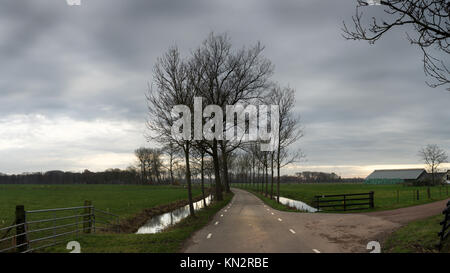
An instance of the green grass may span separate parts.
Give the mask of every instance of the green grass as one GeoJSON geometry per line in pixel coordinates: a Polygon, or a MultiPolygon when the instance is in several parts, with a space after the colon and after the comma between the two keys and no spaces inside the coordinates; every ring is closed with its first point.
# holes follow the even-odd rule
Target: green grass
{"type": "MultiPolygon", "coordinates": [[[[188,238],[196,231],[200,229],[210,222],[214,215],[222,208],[228,204],[232,197],[232,194],[225,194],[223,201],[217,202],[213,202],[208,208],[197,211],[195,217],[188,217],[172,227],[162,232],[154,234],[97,234],[83,235],[75,239],[81,244],[81,252],[86,253],[172,253],[180,251],[188,238]]],[[[54,252],[65,253],[69,252],[64,245],[59,245],[54,247],[45,249],[45,252],[54,252]]]]}
{"type": "MultiPolygon", "coordinates": [[[[315,195],[341,194],[348,193],[365,193],[370,191],[374,191],[375,204],[375,208],[372,210],[367,209],[366,211],[388,210],[393,209],[423,204],[439,200],[445,199],[450,197],[447,193],[447,189],[436,186],[434,187],[430,187],[431,195],[431,199],[428,199],[427,194],[427,187],[412,187],[400,185],[376,185],[354,184],[347,184],[326,183],[322,184],[280,184],[280,196],[288,198],[302,201],[312,206],[314,205],[313,201],[315,195]],[[416,200],[415,190],[419,190],[419,195],[420,199],[416,200]],[[397,189],[399,192],[399,199],[397,202],[397,189]]],[[[234,184],[232,185],[246,189],[250,189],[250,187],[240,184],[234,184]]]]}
{"type": "MultiPolygon", "coordinates": [[[[14,219],[16,205],[24,205],[26,210],[43,209],[65,207],[82,206],[85,200],[91,200],[95,207],[118,215],[122,218],[127,218],[145,209],[173,202],[179,200],[187,199],[187,190],[182,187],[176,186],[149,186],[127,185],[0,185],[0,227],[11,225],[14,219]]],[[[193,196],[200,195],[201,192],[199,188],[193,188],[193,196]]]]}
{"type": "MultiPolygon", "coordinates": [[[[397,230],[386,239],[382,247],[384,252],[397,253],[430,253],[439,252],[436,246],[439,242],[439,238],[437,234],[441,229],[442,226],[438,224],[444,219],[443,213],[423,220],[414,221],[397,230]]],[[[450,253],[450,238],[448,238],[441,252],[450,253]]]]}

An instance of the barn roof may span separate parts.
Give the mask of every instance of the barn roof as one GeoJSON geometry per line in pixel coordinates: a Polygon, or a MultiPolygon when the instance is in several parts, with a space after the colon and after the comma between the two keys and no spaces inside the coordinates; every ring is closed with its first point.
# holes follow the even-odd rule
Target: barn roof
{"type": "Polygon", "coordinates": [[[415,179],[419,178],[422,174],[423,172],[427,172],[423,169],[390,169],[386,170],[376,170],[371,173],[366,179],[415,179]]]}

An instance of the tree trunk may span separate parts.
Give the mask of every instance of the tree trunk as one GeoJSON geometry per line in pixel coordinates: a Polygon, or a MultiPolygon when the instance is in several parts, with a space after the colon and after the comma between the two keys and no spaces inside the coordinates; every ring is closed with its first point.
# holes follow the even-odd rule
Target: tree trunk
{"type": "Polygon", "coordinates": [[[277,201],[279,204],[280,200],[279,202],[280,194],[280,163],[281,165],[280,158],[280,149],[279,147],[277,154],[277,201]]]}
{"type": "Polygon", "coordinates": [[[274,178],[274,152],[271,152],[271,187],[270,198],[273,199],[273,194],[274,178]]]}
{"type": "Polygon", "coordinates": [[[221,183],[220,176],[220,170],[218,154],[217,140],[215,139],[213,139],[213,145],[212,149],[213,155],[213,160],[215,176],[216,188],[216,200],[221,201],[223,200],[221,183]]]}
{"type": "Polygon", "coordinates": [[[175,184],[173,170],[173,155],[170,155],[170,168],[171,184],[173,185],[175,184]]]}
{"type": "Polygon", "coordinates": [[[256,188],[255,187],[255,181],[256,183],[255,178],[255,160],[253,157],[252,166],[252,189],[256,188]]]}
{"type": "Polygon", "coordinates": [[[161,179],[159,169],[156,163],[156,160],[154,165],[156,178],[158,184],[161,184],[161,179]]]}
{"type": "Polygon", "coordinates": [[[435,185],[435,169],[436,168],[432,167],[432,185],[435,185]]]}
{"type": "Polygon", "coordinates": [[[204,206],[205,207],[207,206],[205,198],[204,183],[204,153],[201,153],[201,187],[203,200],[204,206]]]}
{"type": "Polygon", "coordinates": [[[226,192],[229,193],[231,192],[229,184],[228,175],[228,169],[226,147],[224,142],[222,139],[221,143],[222,161],[223,169],[222,167],[223,174],[223,178],[226,192]]]}
{"type": "Polygon", "coordinates": [[[192,193],[191,182],[191,178],[189,154],[189,144],[190,143],[186,142],[185,151],[186,176],[186,180],[188,189],[188,197],[190,214],[191,216],[195,216],[195,213],[193,205],[192,193]]]}
{"type": "MultiPolygon", "coordinates": [[[[260,168],[261,170],[260,166],[258,166],[257,171],[257,191],[260,192],[261,192],[260,189],[261,179],[260,168]]],[[[262,190],[262,187],[261,188],[262,190]]]]}
{"type": "Polygon", "coordinates": [[[141,163],[141,184],[145,184],[145,167],[144,163],[141,163]]]}
{"type": "Polygon", "coordinates": [[[268,194],[268,168],[267,153],[265,155],[265,167],[264,165],[265,169],[265,195],[267,198],[268,194]]]}

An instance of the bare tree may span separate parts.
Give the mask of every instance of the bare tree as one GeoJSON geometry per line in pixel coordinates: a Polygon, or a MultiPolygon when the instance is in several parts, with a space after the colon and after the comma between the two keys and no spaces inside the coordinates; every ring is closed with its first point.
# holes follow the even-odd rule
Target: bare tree
{"type": "Polygon", "coordinates": [[[147,168],[147,173],[151,183],[155,183],[155,182],[159,184],[161,183],[161,170],[163,165],[162,162],[161,158],[162,152],[160,149],[156,148],[148,148],[146,149],[145,150],[145,160],[147,168]]]}
{"type": "MultiPolygon", "coordinates": [[[[234,105],[238,103],[243,103],[252,99],[260,97],[269,84],[268,80],[273,71],[273,67],[270,61],[262,57],[263,46],[259,43],[252,47],[233,51],[230,39],[226,34],[216,35],[212,32],[203,43],[202,46],[195,51],[190,62],[190,77],[192,85],[195,86],[195,93],[204,98],[205,104],[212,105],[218,105],[225,112],[227,105],[234,105]]],[[[216,199],[222,200],[222,182],[223,182],[226,190],[229,191],[227,159],[228,154],[237,148],[237,145],[231,146],[229,142],[223,139],[214,138],[213,141],[203,142],[205,151],[212,156],[215,168],[216,192],[216,199]],[[220,179],[219,152],[221,149],[222,173],[223,181],[220,179]]],[[[224,114],[223,118],[224,124],[226,121],[226,115],[224,114]]]]}
{"type": "Polygon", "coordinates": [[[435,144],[428,144],[426,147],[422,148],[419,152],[419,156],[422,158],[432,174],[432,183],[435,184],[435,173],[437,172],[440,165],[448,161],[448,157],[444,150],[439,147],[435,144]]]}
{"type": "Polygon", "coordinates": [[[205,160],[206,152],[201,148],[197,145],[193,150],[193,154],[192,157],[194,165],[200,175],[201,183],[201,187],[202,195],[204,206],[205,207],[207,206],[205,197],[205,160]]]}
{"type": "MultiPolygon", "coordinates": [[[[434,81],[431,83],[427,82],[428,86],[435,87],[450,84],[450,69],[445,62],[450,52],[450,2],[447,0],[381,0],[380,3],[384,12],[382,18],[373,17],[368,23],[363,17],[362,8],[369,6],[369,1],[365,0],[357,0],[356,13],[352,18],[354,28],[350,29],[343,22],[343,34],[344,38],[354,40],[365,40],[372,44],[382,37],[386,33],[395,28],[403,26],[411,26],[414,31],[413,33],[407,33],[407,38],[411,44],[418,45],[423,53],[423,68],[426,76],[431,77],[434,81]],[[432,56],[430,52],[433,48],[440,57],[432,56]]],[[[446,89],[450,91],[450,86],[446,89]]]]}
{"type": "Polygon", "coordinates": [[[173,141],[169,141],[163,148],[162,150],[168,157],[169,163],[167,168],[169,172],[171,184],[173,185],[175,184],[174,173],[174,165],[178,163],[177,157],[179,153],[179,148],[175,145],[173,141]]]}
{"type": "Polygon", "coordinates": [[[280,182],[280,172],[281,168],[289,164],[296,162],[304,156],[301,150],[289,149],[288,148],[303,136],[303,131],[300,125],[300,118],[294,113],[295,101],[295,90],[289,87],[280,88],[277,84],[272,89],[268,101],[272,104],[278,105],[279,114],[278,112],[279,119],[278,124],[279,135],[277,148],[275,156],[276,160],[277,176],[277,202],[279,202],[280,182]]]}
{"type": "MultiPolygon", "coordinates": [[[[172,128],[176,121],[180,119],[180,116],[174,116],[173,111],[174,107],[178,105],[183,105],[189,108],[192,113],[194,93],[189,85],[187,69],[187,65],[181,58],[177,48],[173,47],[168,50],[168,52],[158,59],[154,69],[154,82],[156,86],[155,90],[150,88],[147,96],[149,116],[147,123],[147,127],[154,135],[147,136],[153,140],[164,143],[174,143],[183,150],[185,159],[185,174],[188,191],[190,214],[194,216],[194,209],[193,204],[190,165],[190,152],[192,144],[192,140],[183,138],[179,139],[172,134],[172,128]]],[[[188,132],[187,128],[182,127],[183,133],[188,132]]]]}
{"type": "Polygon", "coordinates": [[[140,166],[140,172],[141,182],[142,184],[146,183],[146,148],[142,147],[141,147],[135,150],[135,156],[137,157],[139,166],[140,166]]]}

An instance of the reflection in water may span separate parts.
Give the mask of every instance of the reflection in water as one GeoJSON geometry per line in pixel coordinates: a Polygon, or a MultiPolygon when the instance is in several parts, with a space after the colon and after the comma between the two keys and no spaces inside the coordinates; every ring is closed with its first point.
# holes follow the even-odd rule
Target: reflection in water
{"type": "Polygon", "coordinates": [[[280,196],[280,203],[287,206],[295,208],[302,211],[311,212],[317,212],[317,209],[308,205],[305,203],[301,201],[291,199],[283,197],[280,196]]]}
{"type": "MultiPolygon", "coordinates": [[[[185,206],[174,210],[174,211],[166,213],[153,217],[143,226],[138,229],[137,234],[147,234],[156,233],[160,232],[168,227],[173,225],[179,222],[183,219],[189,216],[189,205],[185,206]]],[[[194,208],[196,211],[203,208],[204,206],[203,200],[199,200],[193,204],[194,208]]],[[[205,198],[207,206],[211,203],[212,199],[211,195],[205,198]]]]}

